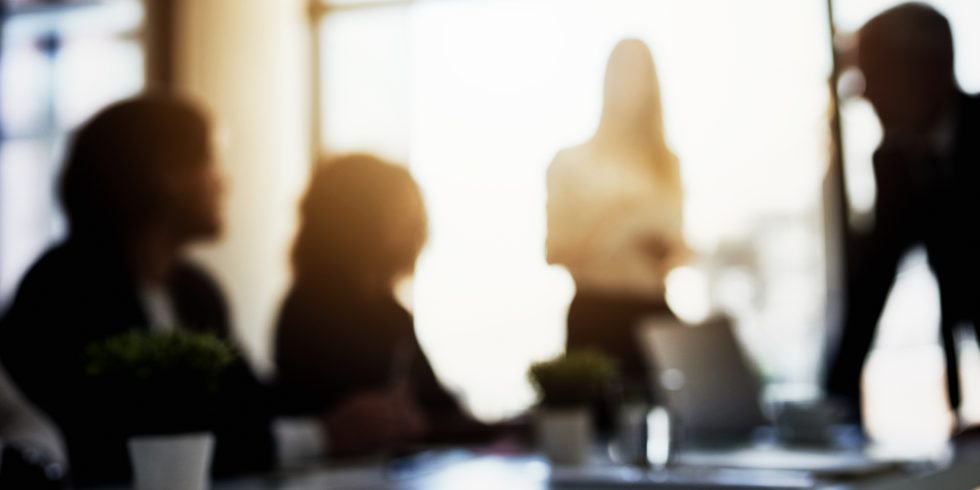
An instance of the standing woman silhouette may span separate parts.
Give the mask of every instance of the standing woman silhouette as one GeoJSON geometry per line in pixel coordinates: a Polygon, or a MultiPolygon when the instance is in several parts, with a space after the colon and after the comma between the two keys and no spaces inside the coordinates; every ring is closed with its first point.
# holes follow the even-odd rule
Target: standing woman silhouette
{"type": "Polygon", "coordinates": [[[576,293],[568,313],[567,349],[596,348],[619,360],[626,390],[647,390],[645,364],[636,340],[636,324],[646,317],[672,315],[665,301],[665,276],[687,254],[682,234],[683,196],[678,161],[665,141],[659,82],[650,49],[640,40],[627,39],[618,43],[610,56],[605,79],[604,104],[597,131],[590,140],[581,145],[560,151],[548,169],[548,232],[546,246],[548,263],[564,266],[574,278],[576,293]]]}

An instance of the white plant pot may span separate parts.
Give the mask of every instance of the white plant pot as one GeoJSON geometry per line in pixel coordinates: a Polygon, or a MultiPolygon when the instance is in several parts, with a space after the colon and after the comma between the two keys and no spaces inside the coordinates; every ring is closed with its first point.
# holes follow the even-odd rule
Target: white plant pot
{"type": "Polygon", "coordinates": [[[580,466],[587,463],[591,452],[594,440],[591,414],[589,410],[583,409],[543,410],[537,413],[535,424],[536,439],[539,447],[555,466],[580,466]]]}
{"type": "Polygon", "coordinates": [[[159,436],[142,436],[129,438],[129,450],[134,474],[136,490],[205,490],[209,488],[211,460],[214,446],[214,436],[210,433],[192,433],[186,434],[159,436]]]}

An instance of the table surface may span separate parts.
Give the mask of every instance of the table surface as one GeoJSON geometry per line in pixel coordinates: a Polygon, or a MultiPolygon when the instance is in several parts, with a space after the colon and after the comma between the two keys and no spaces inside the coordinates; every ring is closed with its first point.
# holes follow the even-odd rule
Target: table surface
{"type": "MultiPolygon", "coordinates": [[[[215,482],[211,490],[448,490],[469,489],[542,490],[552,488],[585,489],[630,488],[684,489],[703,488],[747,489],[756,488],[821,488],[865,490],[938,488],[947,489],[972,489],[980,487],[980,454],[961,458],[942,467],[921,468],[913,472],[899,470],[848,482],[818,482],[805,473],[755,470],[723,470],[689,467],[654,471],[620,467],[596,467],[582,470],[566,469],[553,470],[544,458],[532,455],[494,455],[459,449],[426,452],[410,458],[384,463],[371,463],[299,466],[285,469],[270,475],[215,482]],[[598,483],[596,476],[607,481],[612,474],[618,477],[619,484],[598,483]],[[568,478],[573,472],[577,477],[568,478]]],[[[126,486],[101,490],[128,490],[126,486]]]]}
{"type": "Polygon", "coordinates": [[[678,489],[711,487],[724,488],[805,488],[863,489],[920,488],[971,489],[980,487],[980,457],[959,460],[941,468],[920,469],[912,473],[899,469],[873,477],[847,482],[818,482],[806,473],[753,470],[712,470],[690,467],[656,471],[619,467],[604,467],[581,470],[553,470],[546,460],[537,456],[508,456],[480,454],[462,450],[427,453],[411,459],[386,464],[382,463],[294,468],[269,476],[216,483],[212,490],[304,490],[341,489],[364,490],[441,490],[474,489],[542,490],[550,488],[599,489],[608,488],[667,488],[678,489]],[[619,484],[598,483],[614,475],[619,484]],[[570,472],[577,475],[569,479],[570,472]]]}

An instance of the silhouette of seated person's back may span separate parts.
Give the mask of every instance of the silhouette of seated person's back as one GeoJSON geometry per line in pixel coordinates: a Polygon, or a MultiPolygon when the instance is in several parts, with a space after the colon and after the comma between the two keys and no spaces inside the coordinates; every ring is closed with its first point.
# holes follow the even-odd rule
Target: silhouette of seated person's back
{"type": "Polygon", "coordinates": [[[937,279],[941,301],[941,330],[946,359],[949,400],[954,409],[960,405],[960,393],[954,336],[954,327],[965,321],[980,329],[980,274],[978,221],[980,206],[980,99],[962,93],[955,79],[953,43],[949,23],[939,12],[920,4],[905,4],[884,12],[862,27],[858,36],[858,66],[865,79],[864,97],[873,105],[883,128],[883,139],[873,158],[877,194],[872,231],[856,238],[842,336],[830,364],[826,382],[829,393],[851,403],[859,417],[861,371],[873,343],[876,327],[895,277],[899,261],[913,245],[923,244],[928,254],[929,264],[937,279]]]}
{"type": "Polygon", "coordinates": [[[294,411],[301,413],[321,411],[360,391],[401,391],[406,405],[417,407],[430,429],[428,437],[444,438],[476,436],[482,429],[466,417],[455,400],[439,383],[415,335],[413,315],[395,299],[396,282],[412,273],[427,236],[427,219],[420,190],[407,170],[366,155],[350,155],[325,162],[317,168],[301,206],[301,222],[293,253],[294,282],[283,304],[276,332],[276,358],[279,380],[294,411]]]}

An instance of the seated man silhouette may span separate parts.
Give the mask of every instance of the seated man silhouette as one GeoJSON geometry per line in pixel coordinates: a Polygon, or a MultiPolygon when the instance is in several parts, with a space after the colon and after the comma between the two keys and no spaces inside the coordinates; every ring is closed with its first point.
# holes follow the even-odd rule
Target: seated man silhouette
{"type": "MultiPolygon", "coordinates": [[[[230,337],[229,316],[220,289],[206,273],[183,257],[188,244],[215,238],[220,232],[222,181],[212,150],[212,130],[207,116],[194,105],[173,95],[154,94],[122,102],[103,110],[79,130],[70,147],[59,194],[69,223],[68,238],[51,249],[32,267],[18,289],[12,306],[0,323],[0,359],[26,396],[55,421],[64,435],[75,483],[86,484],[126,481],[131,474],[126,446],[128,418],[138,418],[140,413],[128,413],[127,392],[97,398],[83,369],[83,352],[92,342],[133,329],[164,330],[178,327],[230,337]]],[[[212,426],[217,438],[213,470],[218,476],[267,470],[275,463],[276,445],[270,421],[275,414],[274,399],[242,361],[221,388],[219,414],[212,426]]],[[[411,416],[404,417],[384,396],[367,394],[353,398],[324,417],[323,428],[334,452],[371,448],[412,428],[411,416]]]]}
{"type": "Polygon", "coordinates": [[[967,321],[980,330],[980,281],[978,225],[980,202],[980,99],[963,93],[955,80],[952,34],[947,19],[930,7],[919,4],[904,4],[882,13],[863,26],[858,35],[858,66],[866,79],[864,95],[874,108],[883,127],[883,139],[873,158],[877,192],[873,230],[857,239],[841,341],[832,357],[826,381],[828,392],[852,405],[860,421],[860,375],[875,336],[875,330],[892,285],[900,259],[913,245],[923,244],[938,283],[941,300],[941,329],[946,358],[949,401],[954,410],[961,403],[954,337],[955,327],[967,321]]]}

